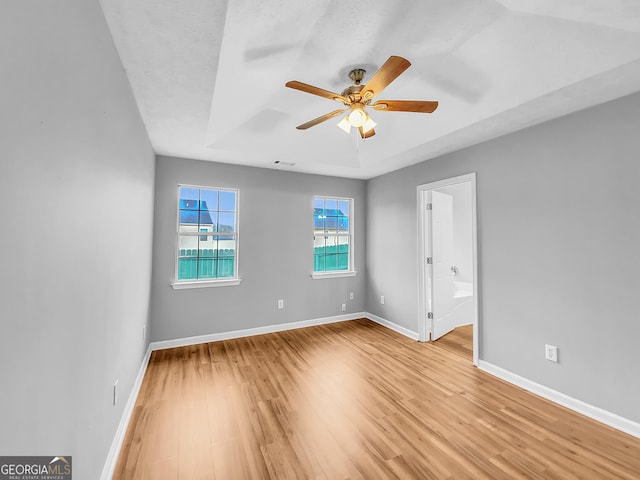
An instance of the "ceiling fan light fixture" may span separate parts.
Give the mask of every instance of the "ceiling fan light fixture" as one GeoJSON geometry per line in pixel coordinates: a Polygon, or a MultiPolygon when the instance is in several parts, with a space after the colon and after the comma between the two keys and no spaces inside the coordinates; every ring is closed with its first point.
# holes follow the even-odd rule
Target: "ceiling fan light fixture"
{"type": "Polygon", "coordinates": [[[362,126],[363,132],[367,133],[374,128],[377,124],[367,113],[366,115],[366,120],[362,126]]]}
{"type": "Polygon", "coordinates": [[[348,116],[346,116],[336,125],[348,134],[350,133],[351,128],[351,124],[349,123],[348,116]]]}
{"type": "Polygon", "coordinates": [[[354,127],[359,127],[363,126],[366,121],[367,114],[360,108],[356,107],[351,110],[348,116],[349,123],[354,127]]]}

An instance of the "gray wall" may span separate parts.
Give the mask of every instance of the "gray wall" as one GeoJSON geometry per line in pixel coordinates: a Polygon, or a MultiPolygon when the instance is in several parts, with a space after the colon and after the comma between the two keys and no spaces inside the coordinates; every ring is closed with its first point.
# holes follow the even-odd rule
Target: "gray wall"
{"type": "Polygon", "coordinates": [[[296,173],[158,156],[156,166],[155,213],[152,300],[152,340],[160,341],[340,315],[342,302],[347,304],[347,314],[364,310],[365,258],[365,181],[296,173]],[[239,188],[239,276],[243,279],[241,285],[181,290],[173,290],[170,285],[175,275],[177,184],[239,188]],[[313,195],[341,196],[354,198],[355,216],[355,267],[360,273],[355,277],[314,280],[310,277],[313,267],[313,195]],[[277,310],[277,299],[284,299],[285,309],[277,310]],[[349,301],[349,292],[354,292],[355,300],[349,301]]]}
{"type": "Polygon", "coordinates": [[[370,180],[367,185],[367,310],[416,332],[418,323],[416,185],[477,171],[477,195],[480,314],[480,359],[566,394],[632,420],[640,422],[640,383],[636,369],[640,362],[640,321],[637,294],[640,290],[640,211],[640,159],[640,93],[621,99],[370,180]],[[559,365],[544,360],[544,343],[559,346],[559,365]],[[392,240],[388,232],[403,232],[394,240],[396,255],[385,255],[392,240]],[[386,296],[386,305],[379,305],[379,294],[386,296]]]}
{"type": "Polygon", "coordinates": [[[23,0],[3,3],[0,19],[0,77],[3,83],[0,92],[0,206],[2,213],[0,300],[0,382],[0,454],[5,455],[73,455],[74,479],[98,479],[145,351],[141,328],[148,323],[151,256],[154,156],[98,2],[82,0],[23,0]],[[120,403],[112,407],[112,390],[115,379],[120,381],[120,403]]]}

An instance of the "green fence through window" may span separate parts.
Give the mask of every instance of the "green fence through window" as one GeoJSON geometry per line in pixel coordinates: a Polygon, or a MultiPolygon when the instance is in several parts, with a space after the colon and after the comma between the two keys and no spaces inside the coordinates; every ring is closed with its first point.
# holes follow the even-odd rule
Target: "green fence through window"
{"type": "MultiPolygon", "coordinates": [[[[235,276],[235,249],[222,249],[218,250],[212,249],[180,249],[178,263],[178,280],[190,280],[224,278],[230,278],[235,276]]],[[[337,245],[339,246],[318,247],[314,248],[314,272],[344,270],[349,270],[349,245],[337,245]]]]}
{"type": "Polygon", "coordinates": [[[314,272],[318,272],[342,270],[349,270],[349,245],[345,244],[341,245],[334,246],[316,247],[314,249],[314,272]]]}
{"type": "Polygon", "coordinates": [[[227,278],[234,277],[235,267],[235,250],[231,249],[222,249],[218,250],[212,249],[179,249],[178,266],[178,280],[191,280],[204,279],[227,278]]]}

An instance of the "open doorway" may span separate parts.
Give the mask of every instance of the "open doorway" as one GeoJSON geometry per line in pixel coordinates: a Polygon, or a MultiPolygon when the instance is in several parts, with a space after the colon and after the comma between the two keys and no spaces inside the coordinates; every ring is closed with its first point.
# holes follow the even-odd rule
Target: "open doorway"
{"type": "Polygon", "coordinates": [[[478,364],[478,307],[475,173],[418,186],[419,260],[419,286],[420,310],[419,341],[434,341],[452,332],[444,342],[463,342],[471,337],[470,346],[461,345],[461,348],[473,348],[473,365],[478,364]]]}

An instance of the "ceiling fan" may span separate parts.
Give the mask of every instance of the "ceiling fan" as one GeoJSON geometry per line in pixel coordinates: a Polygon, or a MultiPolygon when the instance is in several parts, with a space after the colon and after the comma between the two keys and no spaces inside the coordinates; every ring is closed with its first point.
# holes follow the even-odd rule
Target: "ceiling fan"
{"type": "Polygon", "coordinates": [[[346,116],[336,125],[349,134],[351,127],[356,127],[363,139],[368,138],[376,134],[374,128],[377,125],[364,109],[371,108],[380,111],[395,111],[425,113],[432,113],[438,106],[438,101],[390,100],[381,100],[371,103],[374,96],[376,96],[411,65],[410,61],[398,56],[391,56],[364,86],[361,83],[366,73],[364,69],[357,68],[350,71],[349,76],[354,83],[339,94],[297,81],[289,81],[284,86],[333,100],[343,103],[348,108],[335,110],[298,126],[296,128],[300,130],[304,130],[347,112],[346,116]]]}

